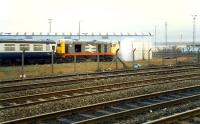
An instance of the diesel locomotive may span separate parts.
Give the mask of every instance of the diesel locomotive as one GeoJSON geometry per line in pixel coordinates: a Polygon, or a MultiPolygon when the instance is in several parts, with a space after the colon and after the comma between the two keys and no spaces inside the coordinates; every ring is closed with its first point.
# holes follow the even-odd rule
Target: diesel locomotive
{"type": "Polygon", "coordinates": [[[77,62],[88,61],[88,60],[92,61],[96,61],[98,56],[101,62],[102,61],[111,61],[113,57],[116,53],[116,51],[119,47],[119,43],[118,41],[114,42],[96,41],[83,41],[73,40],[61,39],[63,40],[55,41],[41,41],[19,40],[0,40],[0,65],[17,65],[21,64],[22,53],[24,50],[24,63],[27,64],[40,64],[51,63],[51,58],[53,53],[54,61],[55,63],[72,62],[74,62],[75,58],[77,62]]]}

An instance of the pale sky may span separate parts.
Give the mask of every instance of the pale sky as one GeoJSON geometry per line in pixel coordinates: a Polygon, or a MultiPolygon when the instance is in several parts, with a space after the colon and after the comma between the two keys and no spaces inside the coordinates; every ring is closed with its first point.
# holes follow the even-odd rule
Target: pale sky
{"type": "Polygon", "coordinates": [[[188,40],[192,41],[192,37],[193,25],[192,15],[198,15],[196,21],[196,29],[197,41],[200,41],[200,0],[0,0],[0,32],[48,32],[49,28],[48,20],[49,18],[53,19],[52,26],[52,32],[78,32],[78,25],[79,19],[81,22],[81,32],[84,33],[99,32],[103,33],[110,32],[108,33],[119,32],[126,33],[128,32],[133,33],[150,32],[154,34],[154,28],[157,24],[157,32],[158,40],[164,41],[164,34],[165,28],[164,23],[167,22],[168,24],[168,39],[172,41],[180,40],[180,35],[183,34],[183,41],[188,40]]]}

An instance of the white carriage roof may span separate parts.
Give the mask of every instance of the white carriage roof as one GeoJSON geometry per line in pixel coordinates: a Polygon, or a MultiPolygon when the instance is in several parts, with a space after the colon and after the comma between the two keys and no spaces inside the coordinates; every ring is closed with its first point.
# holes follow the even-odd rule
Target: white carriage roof
{"type": "MultiPolygon", "coordinates": [[[[43,36],[48,35],[55,36],[62,35],[60,36],[65,35],[79,35],[79,34],[80,33],[76,33],[68,32],[69,33],[63,32],[50,32],[52,33],[44,32],[0,32],[0,35],[41,35],[43,36]]],[[[83,36],[95,36],[93,35],[97,36],[106,35],[112,36],[112,35],[116,36],[114,35],[121,36],[128,36],[126,35],[130,36],[128,35],[133,36],[150,36],[153,34],[149,32],[143,33],[144,32],[132,33],[128,33],[130,32],[124,33],[119,32],[115,33],[117,32],[112,33],[108,32],[110,33],[106,32],[108,33],[97,33],[91,32],[93,33],[81,33],[80,35],[83,36]]]]}
{"type": "Polygon", "coordinates": [[[41,41],[43,40],[0,40],[0,43],[49,43],[54,44],[57,42],[50,40],[46,41],[48,40],[41,41]]]}

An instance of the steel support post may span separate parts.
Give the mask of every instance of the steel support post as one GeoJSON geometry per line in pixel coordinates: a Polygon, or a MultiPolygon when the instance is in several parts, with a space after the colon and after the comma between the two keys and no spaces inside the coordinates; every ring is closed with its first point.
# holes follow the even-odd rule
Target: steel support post
{"type": "Polygon", "coordinates": [[[76,55],[74,55],[74,73],[76,73],[76,55]]]}
{"type": "MultiPolygon", "coordinates": [[[[134,66],[135,60],[135,53],[136,49],[137,48],[133,49],[133,65],[131,66],[134,66]]],[[[134,67],[133,68],[134,70],[134,67]]]]}
{"type": "Polygon", "coordinates": [[[53,75],[54,73],[54,50],[52,50],[51,59],[51,69],[53,75]]]}
{"type": "Polygon", "coordinates": [[[148,67],[150,64],[150,57],[151,47],[148,51],[148,67]]]}
{"type": "Polygon", "coordinates": [[[100,65],[99,64],[100,60],[100,56],[98,54],[97,57],[97,71],[101,70],[100,69],[100,65]]]}
{"type": "Polygon", "coordinates": [[[25,50],[22,51],[21,62],[21,76],[20,76],[22,80],[23,80],[25,76],[24,73],[24,58],[25,50]]]}

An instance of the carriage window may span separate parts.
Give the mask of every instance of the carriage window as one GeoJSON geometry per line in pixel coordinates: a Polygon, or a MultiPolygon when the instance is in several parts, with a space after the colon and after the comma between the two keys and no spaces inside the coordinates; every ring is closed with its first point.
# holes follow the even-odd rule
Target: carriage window
{"type": "Polygon", "coordinates": [[[34,51],[43,51],[43,45],[41,44],[34,44],[34,51]]]}
{"type": "Polygon", "coordinates": [[[20,44],[20,51],[24,51],[22,50],[29,51],[30,49],[29,44],[20,44]]]}
{"type": "Polygon", "coordinates": [[[46,51],[50,51],[50,44],[46,44],[46,51]]]}
{"type": "Polygon", "coordinates": [[[102,52],[101,49],[101,44],[98,44],[98,52],[101,53],[102,52]]]}
{"type": "Polygon", "coordinates": [[[4,47],[5,51],[15,51],[15,44],[5,44],[4,47]]]}

